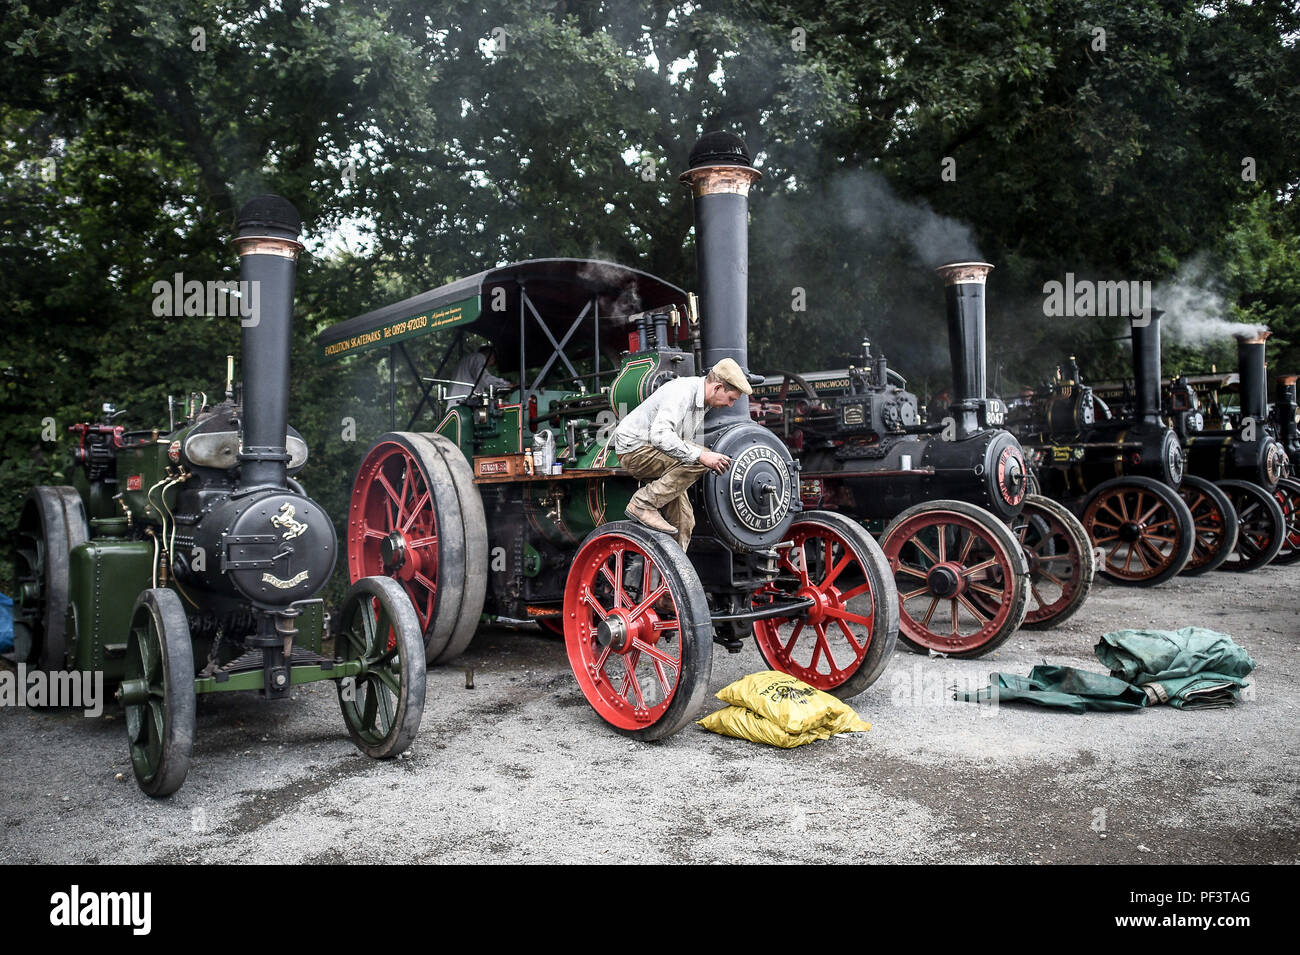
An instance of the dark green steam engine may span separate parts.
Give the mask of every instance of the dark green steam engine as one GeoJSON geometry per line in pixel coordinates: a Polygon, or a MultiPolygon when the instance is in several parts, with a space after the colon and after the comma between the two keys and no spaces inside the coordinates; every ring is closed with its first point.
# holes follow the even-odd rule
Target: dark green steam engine
{"type": "Polygon", "coordinates": [[[37,487],[29,494],[15,542],[15,648],[20,660],[48,670],[101,670],[123,704],[133,768],[140,787],[151,796],[167,796],[181,786],[189,769],[199,694],[253,689],[272,699],[288,698],[294,685],[326,679],[337,681],[345,722],[358,747],[375,757],[403,752],[418,731],[424,700],[424,654],[418,624],[404,594],[387,578],[357,580],[342,607],[334,652],[324,652],[325,612],[319,593],[336,566],[337,540],[330,518],[294,479],[309,455],[303,438],[287,426],[290,331],[300,220],[292,205],[277,196],[254,198],[240,211],[235,245],[241,260],[241,279],[258,289],[259,308],[242,320],[243,396],[233,394],[233,362],[228,360],[226,398],[212,407],[201,393],[187,400],[179,427],[132,432],[113,422],[121,414],[106,404],[103,422],[76,424],[75,487],[37,487]]]}

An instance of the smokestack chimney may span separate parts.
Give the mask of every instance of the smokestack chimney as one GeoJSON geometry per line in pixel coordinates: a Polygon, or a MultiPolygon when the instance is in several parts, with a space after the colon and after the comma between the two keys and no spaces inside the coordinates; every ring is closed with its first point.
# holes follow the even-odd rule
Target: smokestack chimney
{"type": "Polygon", "coordinates": [[[256,289],[250,297],[256,308],[242,319],[243,431],[241,453],[241,485],[285,487],[287,462],[286,437],[292,312],[297,258],[303,246],[298,240],[301,222],[295,207],[280,196],[268,195],[252,199],[238,212],[235,245],[241,264],[241,280],[247,289],[256,289]]]}
{"type": "Polygon", "coordinates": [[[1161,389],[1161,342],[1160,321],[1164,311],[1151,308],[1149,320],[1145,325],[1131,323],[1131,331],[1136,399],[1136,419],[1160,425],[1161,389]]]}
{"type": "Polygon", "coordinates": [[[1265,342],[1271,333],[1267,330],[1256,336],[1237,335],[1238,367],[1241,413],[1243,418],[1250,417],[1260,424],[1265,421],[1267,414],[1267,379],[1265,353],[1265,342]]]}
{"type": "MultiPolygon", "coordinates": [[[[743,140],[727,132],[709,132],[700,137],[689,155],[690,169],[679,177],[692,188],[696,237],[697,269],[702,315],[703,360],[706,370],[724,358],[733,358],[746,373],[750,372],[747,359],[748,193],[751,184],[762,177],[752,166],[743,140]]],[[[731,408],[712,408],[706,419],[706,431],[713,431],[731,424],[749,421],[748,398],[742,395],[731,408]]]]}
{"type": "Polygon", "coordinates": [[[979,430],[978,414],[981,402],[986,398],[986,349],[984,296],[986,279],[993,266],[983,262],[956,262],[936,268],[945,283],[949,347],[953,378],[953,394],[950,409],[958,424],[959,434],[964,435],[979,430]]]}

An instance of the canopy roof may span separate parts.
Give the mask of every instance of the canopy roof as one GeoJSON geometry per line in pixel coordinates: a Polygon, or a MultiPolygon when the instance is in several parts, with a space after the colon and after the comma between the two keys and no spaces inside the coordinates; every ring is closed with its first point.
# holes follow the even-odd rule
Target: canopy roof
{"type": "Polygon", "coordinates": [[[562,258],[528,260],[489,269],[336,324],[316,336],[324,357],[332,359],[417,338],[443,328],[473,325],[472,331],[493,343],[505,364],[513,365],[521,356],[525,367],[534,367],[548,360],[558,343],[574,330],[564,351],[575,358],[594,353],[596,337],[615,345],[614,336],[625,328],[627,315],[675,304],[684,310],[687,296],[683,290],[646,272],[600,260],[562,258]],[[581,328],[573,329],[580,315],[584,319],[581,328]]]}

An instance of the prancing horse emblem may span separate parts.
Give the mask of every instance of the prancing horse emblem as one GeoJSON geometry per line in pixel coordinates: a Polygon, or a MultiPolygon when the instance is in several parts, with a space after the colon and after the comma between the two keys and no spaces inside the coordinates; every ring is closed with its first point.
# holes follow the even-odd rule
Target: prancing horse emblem
{"type": "Polygon", "coordinates": [[[308,529],[308,524],[294,520],[295,508],[291,503],[286,503],[281,506],[279,514],[270,517],[270,523],[274,526],[285,528],[282,538],[287,540],[299,536],[308,529]]]}

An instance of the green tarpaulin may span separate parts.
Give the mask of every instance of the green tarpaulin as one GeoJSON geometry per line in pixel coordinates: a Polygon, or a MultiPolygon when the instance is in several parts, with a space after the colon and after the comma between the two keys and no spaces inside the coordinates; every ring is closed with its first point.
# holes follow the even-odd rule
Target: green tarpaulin
{"type": "Polygon", "coordinates": [[[1104,634],[1094,650],[1100,661],[1112,669],[1109,675],[1049,664],[1033,667],[1028,677],[999,673],[990,674],[991,686],[974,693],[959,693],[956,698],[972,702],[1023,702],[1077,712],[1092,710],[1130,710],[1163,703],[1180,708],[1212,708],[1232,705],[1256,662],[1226,634],[1198,627],[1188,627],[1175,631],[1127,630],[1104,634]]]}

